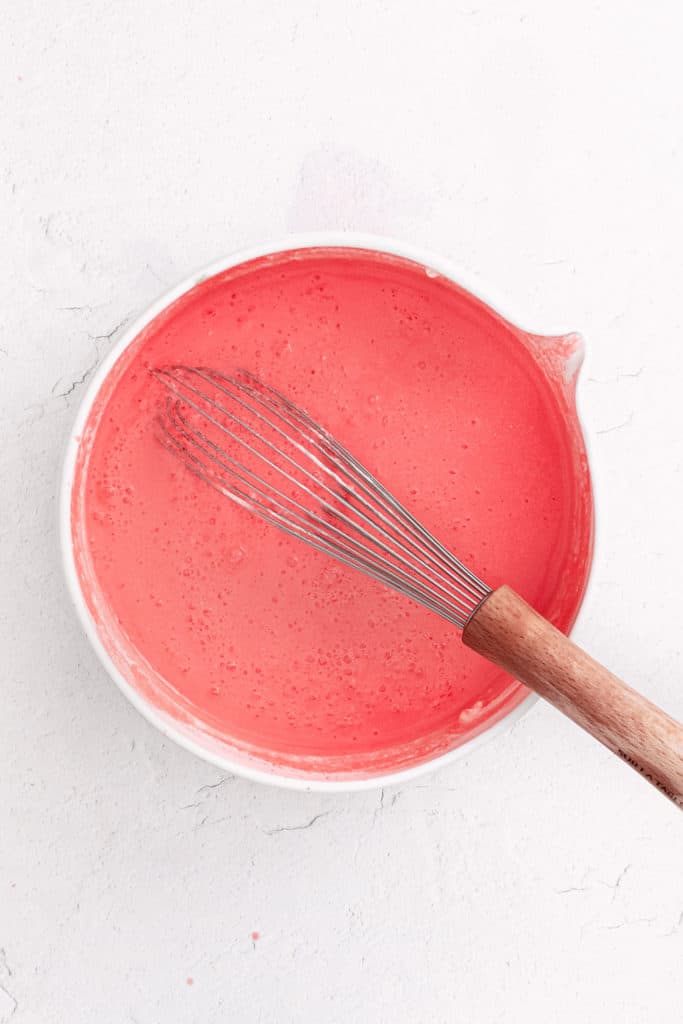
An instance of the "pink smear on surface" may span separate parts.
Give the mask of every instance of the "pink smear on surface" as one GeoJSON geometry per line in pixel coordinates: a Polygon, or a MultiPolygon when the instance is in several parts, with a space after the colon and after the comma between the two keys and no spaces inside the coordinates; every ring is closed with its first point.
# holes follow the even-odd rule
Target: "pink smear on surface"
{"type": "Polygon", "coordinates": [[[156,708],[230,749],[277,768],[334,775],[379,773],[403,768],[442,753],[487,727],[522,700],[526,690],[462,646],[458,631],[434,614],[253,517],[185,471],[158,442],[153,423],[165,395],[147,369],[177,363],[251,371],[284,392],[326,426],[439,538],[492,586],[506,581],[564,631],[572,625],[584,591],[591,559],[593,510],[586,456],[573,402],[574,367],[566,371],[566,341],[530,338],[450,281],[398,257],[352,249],[307,249],[254,260],[205,280],[179,298],[140,333],[116,363],[95,400],[83,433],[72,495],[72,530],[80,583],[101,640],[122,674],[156,708]]]}

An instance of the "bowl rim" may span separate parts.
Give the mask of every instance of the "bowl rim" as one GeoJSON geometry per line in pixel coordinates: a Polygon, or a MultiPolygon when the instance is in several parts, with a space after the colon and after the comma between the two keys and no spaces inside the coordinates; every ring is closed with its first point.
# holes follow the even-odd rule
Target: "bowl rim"
{"type": "MultiPolygon", "coordinates": [[[[476,749],[509,729],[526,714],[539,698],[533,692],[483,730],[450,750],[404,769],[366,777],[332,778],[283,773],[257,768],[210,749],[175,725],[171,719],[142,695],[125,677],[114,663],[102,641],[84,597],[76,565],[71,525],[71,503],[77,457],[83,430],[100,389],[119,358],[145,327],[171,304],[202,281],[247,262],[273,254],[307,248],[358,248],[404,258],[435,272],[461,287],[522,331],[552,337],[574,333],[565,326],[535,331],[518,325],[527,321],[510,312],[510,304],[495,290],[455,262],[408,242],[376,234],[338,231],[317,231],[288,234],[267,242],[239,249],[188,275],[161,295],[122,328],[116,341],[91,377],[68,434],[63,462],[58,503],[59,533],[63,569],[69,594],[81,626],[105,671],[140,714],[166,737],[191,753],[223,771],[252,781],[294,790],[314,792],[350,792],[375,789],[401,784],[434,771],[469,755],[476,749]]],[[[585,588],[571,629],[576,627],[591,587],[595,557],[595,543],[591,552],[585,588]]],[[[577,401],[575,410],[590,469],[590,452],[577,401]]],[[[595,504],[593,498],[593,525],[595,530],[595,504]]]]}

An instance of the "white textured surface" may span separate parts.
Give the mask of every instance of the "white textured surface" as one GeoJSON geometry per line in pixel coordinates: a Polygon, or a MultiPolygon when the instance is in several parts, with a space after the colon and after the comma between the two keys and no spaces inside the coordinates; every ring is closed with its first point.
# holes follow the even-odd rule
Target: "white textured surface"
{"type": "Polygon", "coordinates": [[[107,1022],[511,1022],[678,1021],[683,935],[681,818],[660,796],[547,707],[538,705],[513,731],[460,764],[397,791],[325,797],[272,790],[227,778],[162,740],[126,703],[96,664],[65,597],[55,537],[55,499],[61,450],[82,386],[120,323],[193,268],[232,249],[292,230],[340,228],[382,232],[430,247],[491,282],[532,327],[575,326],[586,335],[590,355],[580,394],[597,483],[600,542],[591,596],[576,636],[592,651],[679,717],[683,717],[679,521],[683,502],[682,317],[683,152],[679,5],[577,2],[265,3],[23,1],[5,9],[0,47],[2,273],[0,281],[1,463],[0,1024],[107,1022]]]}

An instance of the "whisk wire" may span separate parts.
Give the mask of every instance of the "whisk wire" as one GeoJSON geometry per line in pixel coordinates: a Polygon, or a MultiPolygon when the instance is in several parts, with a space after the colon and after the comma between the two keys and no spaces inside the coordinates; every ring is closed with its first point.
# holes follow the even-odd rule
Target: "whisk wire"
{"type": "MultiPolygon", "coordinates": [[[[479,596],[478,579],[471,571],[436,540],[352,454],[292,402],[265,384],[261,384],[262,388],[283,402],[295,415],[295,420],[286,419],[291,426],[301,431],[299,420],[311,427],[318,435],[307,436],[307,440],[324,450],[328,458],[332,459],[337,469],[350,483],[346,484],[334,473],[330,474],[343,486],[350,486],[351,493],[362,501],[367,508],[377,512],[384,523],[390,526],[396,536],[405,538],[407,524],[410,529],[408,533],[419,541],[432,543],[440,557],[436,557],[428,547],[419,548],[420,553],[436,564],[441,564],[445,571],[472,596],[479,596]],[[379,511],[360,498],[355,488],[359,485],[368,498],[378,503],[383,502],[393,522],[379,511]],[[459,573],[470,583],[469,587],[454,575],[452,568],[453,563],[457,563],[459,573]],[[355,473],[355,477],[344,464],[351,466],[355,473]]],[[[282,412],[275,406],[274,411],[284,419],[282,412]]],[[[329,473],[328,466],[318,463],[329,473]]]]}
{"type": "MultiPolygon", "coordinates": [[[[378,515],[382,523],[390,529],[392,536],[384,531],[376,522],[354,509],[370,525],[381,532],[386,539],[392,539],[405,552],[405,541],[418,553],[446,573],[457,587],[461,587],[471,598],[480,599],[479,581],[466,567],[432,537],[416,519],[337,441],[305,412],[284,396],[245,371],[240,372],[256,386],[250,388],[238,379],[218,372],[198,369],[196,374],[216,387],[230,398],[234,398],[234,392],[225,385],[239,389],[298,432],[308,444],[313,446],[335,464],[336,472],[304,446],[247,403],[237,398],[239,404],[265,422],[342,487],[370,512],[378,515]],[[437,556],[424,544],[425,540],[436,546],[437,556]],[[357,489],[359,484],[362,492],[377,505],[372,505],[357,489]],[[355,477],[345,466],[344,461],[354,469],[355,477]],[[458,564],[458,575],[451,569],[454,562],[458,564]],[[384,514],[380,502],[384,503],[385,508],[391,518],[384,514]],[[310,429],[308,433],[302,429],[302,423],[310,429]],[[409,528],[406,537],[406,524],[409,528]]],[[[307,472],[301,465],[270,444],[273,449],[298,469],[307,472]]],[[[324,487],[321,481],[309,472],[305,474],[324,487]]],[[[338,493],[325,486],[329,494],[338,499],[338,493]]]]}
{"type": "MultiPolygon", "coordinates": [[[[461,598],[454,598],[441,583],[434,584],[427,574],[419,572],[427,584],[426,588],[418,587],[413,579],[383,556],[308,509],[271,484],[271,494],[262,488],[258,477],[218,448],[216,444],[199,430],[192,430],[175,402],[168,415],[182,439],[235,479],[252,489],[248,494],[233,485],[229,488],[220,487],[226,491],[231,491],[240,498],[240,503],[253,510],[255,506],[254,493],[268,502],[269,521],[304,540],[312,524],[317,539],[326,553],[335,554],[336,550],[325,540],[324,531],[330,532],[351,546],[355,566],[368,573],[375,563],[379,563],[381,576],[376,577],[387,583],[391,573],[400,577],[406,590],[410,588],[411,597],[420,594],[431,599],[430,587],[441,591],[444,603],[456,614],[462,614],[466,607],[461,598]],[[288,529],[287,517],[294,521],[294,528],[288,529]]],[[[179,444],[175,436],[170,436],[169,440],[178,454],[185,455],[193,464],[192,469],[201,477],[217,487],[217,479],[203,471],[203,465],[196,455],[179,444]]],[[[327,505],[323,509],[335,518],[338,514],[327,505]]],[[[371,534],[357,529],[368,541],[373,539],[371,534]]],[[[314,498],[314,494],[309,488],[302,488],[314,498]]],[[[413,568],[408,561],[402,560],[408,568],[413,568]]]]}
{"type": "Polygon", "coordinates": [[[462,628],[491,590],[423,527],[357,459],[305,412],[279,392],[242,370],[238,378],[204,368],[175,367],[151,372],[170,391],[160,422],[162,442],[197,476],[261,518],[319,550],[410,597],[462,628]],[[224,449],[228,442],[268,471],[274,473],[279,486],[224,449]],[[294,497],[282,490],[283,483],[294,487],[294,497]],[[222,443],[209,436],[210,430],[222,443]]]}

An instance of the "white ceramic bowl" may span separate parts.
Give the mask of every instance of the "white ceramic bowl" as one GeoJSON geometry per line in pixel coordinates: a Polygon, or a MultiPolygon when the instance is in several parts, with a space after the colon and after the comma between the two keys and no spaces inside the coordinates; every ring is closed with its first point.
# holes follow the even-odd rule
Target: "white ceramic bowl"
{"type": "MultiPolygon", "coordinates": [[[[238,774],[252,780],[300,790],[333,791],[353,791],[393,785],[411,779],[468,755],[480,745],[508,728],[528,711],[537,698],[533,693],[478,734],[445,753],[405,769],[387,774],[358,778],[325,778],[269,767],[225,746],[186,722],[180,722],[154,705],[127,680],[114,663],[100,637],[83,595],[74,557],[71,522],[72,489],[80,438],[94,402],[108,374],[125,349],[156,316],[183,294],[207,278],[240,264],[272,253],[309,247],[342,247],[374,250],[406,258],[454,281],[518,327],[519,322],[506,303],[449,262],[408,244],[372,235],[326,232],[289,236],[276,242],[239,251],[195,273],[163,295],[124,330],[93,376],[79,409],[68,439],[63,471],[59,510],[60,532],[64,569],[69,590],[81,623],[103,666],[121,690],[142,715],[170,739],[226,772],[238,774]]],[[[583,345],[577,335],[563,329],[550,332],[534,332],[552,339],[563,337],[572,338],[569,352],[570,376],[574,375],[583,358],[583,345]]]]}

